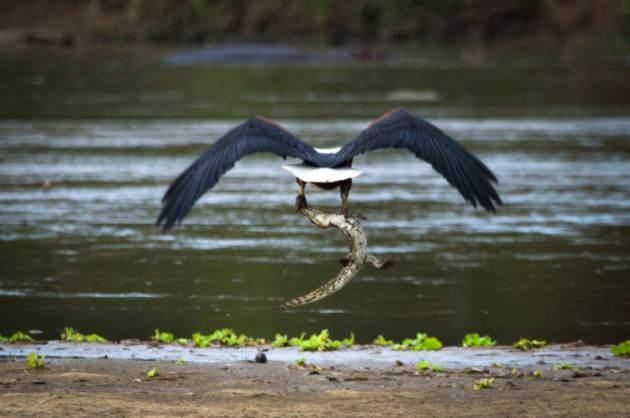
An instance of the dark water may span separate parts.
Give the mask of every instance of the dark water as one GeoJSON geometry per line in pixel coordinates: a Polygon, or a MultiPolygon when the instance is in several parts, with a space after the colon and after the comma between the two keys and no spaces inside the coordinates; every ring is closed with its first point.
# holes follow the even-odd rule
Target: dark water
{"type": "MultiPolygon", "coordinates": [[[[453,345],[468,331],[486,332],[506,344],[522,336],[609,344],[630,336],[630,78],[621,56],[603,54],[591,63],[558,54],[549,63],[526,55],[502,58],[471,68],[448,54],[434,52],[434,60],[404,66],[206,67],[171,67],[118,52],[95,58],[91,56],[12,55],[1,63],[0,139],[0,333],[36,328],[52,339],[65,324],[112,338],[148,337],[156,326],[182,335],[227,326],[254,336],[271,336],[278,331],[295,334],[329,328],[336,337],[354,332],[363,343],[380,334],[398,339],[424,330],[453,345]],[[333,146],[344,143],[381,112],[400,104],[429,118],[477,154],[494,170],[501,182],[498,189],[506,204],[493,216],[474,210],[428,166],[403,151],[373,153],[355,160],[355,167],[367,171],[356,180],[350,196],[352,209],[365,213],[370,252],[397,262],[391,270],[376,271],[367,266],[347,288],[320,303],[285,312],[276,309],[285,300],[307,292],[334,275],[346,245],[335,231],[320,231],[291,209],[297,187],[277,158],[263,155],[243,159],[193,210],[182,227],[164,235],[152,227],[166,186],[192,159],[241,118],[258,113],[279,118],[285,126],[314,145],[333,146]],[[49,191],[42,188],[44,179],[53,182],[49,191]]],[[[306,190],[311,205],[337,208],[337,192],[306,190]]]]}

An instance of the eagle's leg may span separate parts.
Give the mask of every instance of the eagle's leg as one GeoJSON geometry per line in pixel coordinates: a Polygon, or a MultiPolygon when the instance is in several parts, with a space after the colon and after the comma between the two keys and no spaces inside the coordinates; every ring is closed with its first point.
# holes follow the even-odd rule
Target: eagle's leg
{"type": "Polygon", "coordinates": [[[300,210],[308,208],[308,206],[305,195],[305,190],[306,182],[303,181],[298,178],[296,178],[299,187],[298,190],[298,194],[296,198],[295,204],[295,208],[296,210],[300,210]]]}
{"type": "Polygon", "coordinates": [[[349,212],[347,202],[349,195],[350,190],[352,186],[352,179],[347,179],[349,180],[342,181],[340,185],[341,208],[341,213],[347,218],[351,216],[349,212]]]}

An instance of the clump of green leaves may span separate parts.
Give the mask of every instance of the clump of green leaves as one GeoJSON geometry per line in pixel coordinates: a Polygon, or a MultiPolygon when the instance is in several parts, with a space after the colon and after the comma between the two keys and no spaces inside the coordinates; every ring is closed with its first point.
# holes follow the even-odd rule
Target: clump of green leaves
{"type": "Polygon", "coordinates": [[[206,347],[212,344],[218,344],[226,346],[241,346],[262,344],[266,341],[263,339],[256,339],[243,334],[239,334],[228,328],[216,329],[213,333],[206,335],[199,333],[192,334],[192,342],[198,347],[206,347]]]}
{"type": "Polygon", "coordinates": [[[276,333],[275,336],[274,340],[271,345],[274,347],[285,347],[289,345],[289,337],[285,334],[276,333]]]}
{"type": "Polygon", "coordinates": [[[490,346],[494,346],[497,342],[487,335],[481,337],[479,333],[470,333],[465,335],[464,339],[462,341],[462,347],[473,347],[490,346]]]}
{"type": "Polygon", "coordinates": [[[483,389],[490,389],[494,383],[495,379],[494,377],[489,377],[491,378],[483,378],[475,381],[473,385],[473,390],[477,391],[483,389]]]}
{"type": "Polygon", "coordinates": [[[32,342],[35,340],[29,335],[21,331],[18,331],[14,333],[8,338],[8,342],[11,343],[28,342],[32,342]]]}
{"type": "Polygon", "coordinates": [[[45,358],[46,357],[37,355],[37,353],[33,352],[32,352],[27,355],[26,364],[28,369],[43,369],[45,366],[45,358]]]}
{"type": "Polygon", "coordinates": [[[350,337],[340,340],[334,340],[330,338],[329,330],[325,329],[318,334],[313,334],[307,338],[305,333],[301,333],[300,337],[296,337],[289,339],[289,345],[299,347],[304,351],[324,351],[335,350],[343,346],[350,346],[355,344],[355,337],[353,333],[351,333],[350,337]]]}
{"type": "Polygon", "coordinates": [[[302,367],[306,365],[306,361],[305,358],[300,357],[295,360],[295,364],[298,366],[302,367]]]}
{"type": "Polygon", "coordinates": [[[415,364],[417,365],[415,366],[417,371],[426,371],[441,372],[445,371],[443,367],[437,364],[431,363],[426,360],[421,360],[415,364]]]}
{"type": "Polygon", "coordinates": [[[398,350],[409,350],[413,351],[430,350],[437,350],[442,347],[442,343],[436,338],[428,335],[424,333],[417,333],[416,338],[414,339],[408,338],[403,340],[401,344],[394,344],[391,349],[398,350]]]}
{"type": "Polygon", "coordinates": [[[538,370],[536,370],[532,372],[532,376],[536,378],[542,378],[542,376],[543,376],[541,371],[537,369],[538,370]]]}
{"type": "Polygon", "coordinates": [[[99,343],[103,343],[108,341],[105,338],[97,334],[83,334],[79,332],[71,327],[65,327],[63,331],[60,336],[61,340],[71,342],[80,342],[99,343]]]}
{"type": "Polygon", "coordinates": [[[165,343],[169,344],[175,342],[182,345],[187,345],[190,341],[185,338],[175,338],[174,333],[160,331],[159,329],[155,329],[154,334],[151,338],[154,341],[165,343]]]}
{"type": "Polygon", "coordinates": [[[374,339],[373,343],[374,345],[385,346],[390,346],[394,344],[394,342],[395,341],[386,339],[383,335],[379,335],[374,339]]]}
{"type": "Polygon", "coordinates": [[[611,353],[616,356],[629,357],[630,357],[630,340],[626,340],[626,341],[620,343],[616,345],[612,345],[611,348],[611,353]]]}
{"type": "Polygon", "coordinates": [[[154,335],[150,338],[153,340],[158,342],[167,343],[172,343],[175,339],[174,334],[169,332],[163,332],[156,328],[154,332],[154,335]]]}
{"type": "Polygon", "coordinates": [[[148,371],[146,375],[148,379],[154,378],[154,377],[158,375],[157,368],[152,368],[152,369],[148,371]]]}
{"type": "Polygon", "coordinates": [[[558,370],[570,370],[574,368],[574,365],[570,363],[560,363],[562,364],[557,364],[553,366],[553,369],[557,371],[558,370]]]}
{"type": "Polygon", "coordinates": [[[547,342],[544,340],[534,340],[536,339],[531,340],[526,338],[522,338],[513,344],[513,348],[525,351],[536,348],[541,348],[547,345],[547,342]]]}

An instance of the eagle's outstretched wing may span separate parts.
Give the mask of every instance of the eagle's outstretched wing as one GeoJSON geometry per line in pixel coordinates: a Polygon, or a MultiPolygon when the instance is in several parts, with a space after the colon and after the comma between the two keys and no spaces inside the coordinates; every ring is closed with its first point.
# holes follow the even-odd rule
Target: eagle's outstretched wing
{"type": "Polygon", "coordinates": [[[234,166],[237,160],[249,154],[260,152],[271,152],[283,157],[292,157],[299,158],[317,165],[322,155],[293,135],[278,125],[261,117],[256,117],[242,123],[224,135],[174,180],[162,198],[163,207],[156,221],[156,225],[162,225],[164,230],[171,228],[175,223],[180,223],[200,196],[215,185],[221,176],[234,166]]]}
{"type": "Polygon", "coordinates": [[[479,202],[487,211],[495,211],[495,204],[503,204],[491,182],[499,183],[495,176],[486,165],[462,146],[435,126],[403,109],[396,109],[380,117],[354,139],[338,151],[332,164],[336,165],[367,151],[386,148],[406,148],[420,158],[431,164],[434,169],[445,177],[447,181],[461,193],[463,197],[475,207],[479,202]]]}

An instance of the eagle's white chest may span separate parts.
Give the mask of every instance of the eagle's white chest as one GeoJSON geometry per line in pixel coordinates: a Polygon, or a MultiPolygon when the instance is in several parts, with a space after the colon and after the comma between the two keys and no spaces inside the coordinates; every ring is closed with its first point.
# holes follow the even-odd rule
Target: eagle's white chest
{"type": "MultiPolygon", "coordinates": [[[[286,170],[304,182],[315,183],[333,183],[353,178],[362,174],[362,171],[348,167],[336,168],[325,168],[309,166],[303,163],[290,163],[282,165],[282,168],[286,170]]],[[[337,153],[341,148],[327,148],[323,149],[315,148],[315,150],[321,153],[337,153]]]]}

